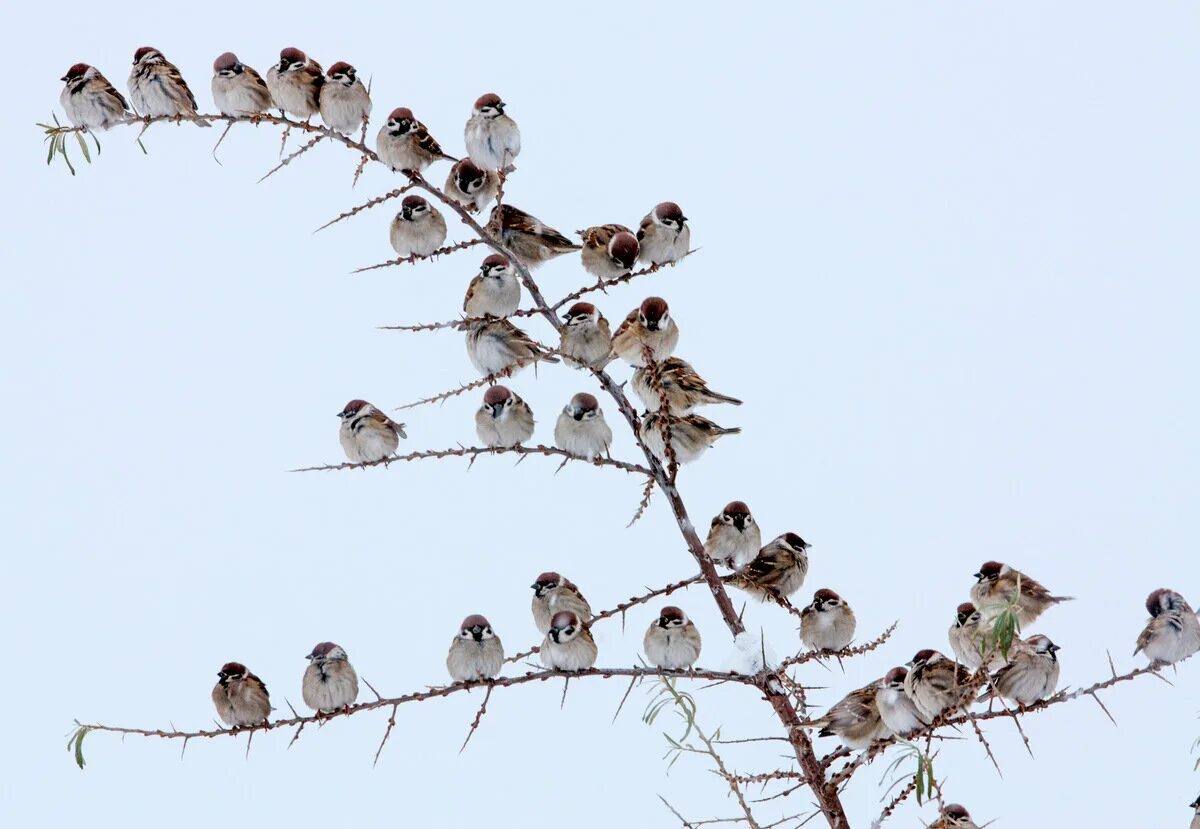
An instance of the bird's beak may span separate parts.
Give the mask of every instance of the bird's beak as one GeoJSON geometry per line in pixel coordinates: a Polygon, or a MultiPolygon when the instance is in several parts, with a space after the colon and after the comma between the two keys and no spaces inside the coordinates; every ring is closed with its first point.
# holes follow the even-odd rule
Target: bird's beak
{"type": "Polygon", "coordinates": [[[978,572],[974,574],[974,576],[977,580],[981,580],[984,578],[982,572],[978,572]]]}
{"type": "Polygon", "coordinates": [[[69,80],[69,76],[64,76],[59,80],[65,82],[69,80]]]}
{"type": "Polygon", "coordinates": [[[576,409],[572,414],[573,419],[580,422],[583,418],[584,412],[582,409],[576,409]]]}
{"type": "Polygon", "coordinates": [[[681,225],[682,224],[688,222],[688,217],[684,216],[682,216],[680,220],[681,225]]]}

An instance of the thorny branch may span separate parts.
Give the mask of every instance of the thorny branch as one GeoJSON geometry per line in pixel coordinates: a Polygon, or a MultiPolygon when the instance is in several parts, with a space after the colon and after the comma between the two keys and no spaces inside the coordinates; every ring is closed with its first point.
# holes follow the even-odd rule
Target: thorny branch
{"type": "Polygon", "coordinates": [[[539,445],[535,446],[493,447],[460,447],[455,449],[433,450],[424,450],[368,462],[350,462],[294,469],[293,472],[326,471],[353,469],[363,469],[376,466],[387,466],[392,463],[426,459],[437,459],[449,457],[469,457],[473,460],[481,455],[498,455],[505,454],[557,456],[595,466],[609,466],[629,472],[650,476],[650,470],[640,465],[599,456],[590,460],[555,447],[539,445]]]}

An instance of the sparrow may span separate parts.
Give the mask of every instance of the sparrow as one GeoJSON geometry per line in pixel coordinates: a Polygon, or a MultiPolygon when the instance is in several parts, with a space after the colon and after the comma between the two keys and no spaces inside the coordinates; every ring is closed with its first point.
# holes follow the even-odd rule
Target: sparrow
{"type": "Polygon", "coordinates": [[[1033,635],[1024,640],[1015,642],[1009,653],[1008,661],[992,675],[989,686],[979,698],[980,702],[999,697],[1010,700],[1021,706],[1029,705],[1053,695],[1057,689],[1060,673],[1060,664],[1055,653],[1061,648],[1044,635],[1033,635]]]}
{"type": "Polygon", "coordinates": [[[397,213],[390,226],[390,241],[393,248],[401,258],[416,256],[429,256],[444,244],[447,234],[447,224],[442,214],[419,195],[408,195],[402,201],[401,210],[397,213]]]}
{"type": "Polygon", "coordinates": [[[625,275],[631,271],[636,263],[639,251],[639,245],[637,239],[627,227],[619,224],[607,224],[576,231],[583,241],[581,256],[584,269],[601,280],[610,279],[625,275]]]}
{"type": "Polygon", "coordinates": [[[510,374],[530,364],[539,361],[557,363],[558,359],[509,321],[502,318],[469,324],[467,331],[467,351],[473,365],[484,376],[494,375],[502,373],[510,374]]]}
{"type": "Polygon", "coordinates": [[[833,706],[820,718],[800,723],[801,727],[820,727],[819,736],[838,736],[848,749],[865,749],[877,740],[893,736],[891,732],[883,722],[875,699],[880,686],[878,681],[851,692],[833,706]]]}
{"type": "Polygon", "coordinates": [[[1200,829],[1200,796],[1189,806],[1195,810],[1195,814],[1190,825],[1190,829],[1200,829]]]}
{"type": "Polygon", "coordinates": [[[908,664],[909,670],[904,680],[904,689],[925,721],[931,722],[945,712],[953,712],[968,707],[973,697],[973,690],[971,686],[972,674],[966,667],[946,657],[936,650],[925,649],[918,652],[908,664]]]}
{"type": "Polygon", "coordinates": [[[521,297],[521,286],[515,269],[507,257],[494,253],[483,260],[479,272],[470,282],[464,299],[463,308],[468,317],[481,317],[486,316],[505,317],[514,313],[518,308],[521,297]]]}
{"type": "Polygon", "coordinates": [[[579,616],[570,610],[560,610],[553,615],[545,638],[540,648],[539,656],[544,666],[550,670],[577,671],[591,668],[595,663],[597,656],[597,647],[593,638],[585,624],[581,623],[579,616]]]}
{"type": "Polygon", "coordinates": [[[926,829],[979,829],[963,806],[956,804],[949,804],[943,808],[937,820],[930,824],[926,829]]]}
{"type": "Polygon", "coordinates": [[[695,625],[679,607],[667,606],[662,609],[658,618],[651,623],[643,639],[644,653],[651,664],[663,669],[678,670],[690,668],[697,660],[701,651],[702,643],[701,635],[695,625]]]}
{"type": "Polygon", "coordinates": [[[890,732],[899,736],[903,736],[921,728],[928,723],[904,690],[904,684],[908,671],[903,667],[895,667],[887,673],[877,688],[875,700],[881,719],[890,732]]]}
{"type": "Polygon", "coordinates": [[[483,403],[475,416],[476,432],[481,442],[487,447],[502,448],[517,446],[529,440],[533,436],[535,422],[532,411],[526,402],[507,388],[499,384],[489,388],[485,393],[483,403]]]}
{"type": "Polygon", "coordinates": [[[458,160],[443,152],[437,141],[432,138],[427,129],[408,108],[401,107],[393,110],[377,134],[376,149],[379,160],[395,171],[405,171],[418,173],[439,159],[458,160]]]}
{"type": "Polygon", "coordinates": [[[521,151],[520,132],[516,122],[504,112],[506,105],[495,93],[488,93],[476,99],[472,114],[465,126],[464,137],[468,155],[475,164],[487,170],[500,170],[506,173],[516,170],[512,162],[521,151]]]}
{"type": "Polygon", "coordinates": [[[672,202],[662,202],[643,218],[637,233],[637,239],[640,244],[639,255],[642,261],[655,265],[672,263],[677,261],[687,254],[690,244],[690,229],[680,207],[672,202]]]}
{"type": "Polygon", "coordinates": [[[761,601],[792,595],[801,588],[808,570],[808,559],[806,551],[810,545],[795,533],[788,532],[778,537],[764,546],[748,564],[739,568],[737,572],[725,578],[727,582],[749,593],[761,601]]]}
{"type": "Polygon", "coordinates": [[[848,646],[854,637],[856,622],[855,615],[849,605],[834,591],[824,588],[815,592],[811,603],[801,610],[801,639],[809,647],[815,650],[839,651],[848,646]]]}
{"type": "Polygon", "coordinates": [[[485,230],[492,238],[504,245],[529,267],[537,266],[557,256],[579,249],[579,245],[572,242],[558,231],[542,223],[539,219],[509,204],[499,204],[492,208],[485,230]]]}
{"type": "Polygon", "coordinates": [[[444,192],[446,196],[469,212],[478,213],[488,206],[497,197],[499,189],[499,178],[494,172],[480,167],[467,157],[456,162],[452,167],[446,181],[444,192]]]}
{"type": "Polygon", "coordinates": [[[260,723],[267,720],[271,709],[268,690],[260,678],[249,672],[245,666],[236,662],[229,662],[222,666],[218,674],[219,679],[212,691],[212,699],[221,720],[232,728],[260,723]]]}
{"type": "Polygon", "coordinates": [[[1007,662],[992,640],[991,625],[983,621],[983,616],[975,606],[969,602],[961,604],[957,607],[954,621],[948,630],[948,637],[953,651],[958,661],[974,672],[980,667],[985,653],[989,654],[988,671],[996,671],[1007,662]]]}
{"type": "Polygon", "coordinates": [[[1182,595],[1172,590],[1161,588],[1152,592],[1145,602],[1151,617],[1138,639],[1134,655],[1143,651],[1152,664],[1173,664],[1200,651],[1200,620],[1182,595]]]}
{"type": "Polygon", "coordinates": [[[634,392],[648,410],[659,411],[662,402],[661,397],[655,386],[656,381],[666,398],[670,414],[677,415],[686,414],[699,405],[722,403],[742,405],[741,400],[712,391],[688,362],[676,357],[669,357],[653,366],[639,366],[633,373],[631,386],[634,392]]]}
{"type": "Polygon", "coordinates": [[[349,135],[362,128],[367,122],[372,106],[368,91],[357,75],[355,67],[343,61],[338,61],[330,67],[318,91],[318,107],[322,119],[329,128],[349,135]]]}
{"type": "Polygon", "coordinates": [[[666,301],[659,297],[647,297],[639,307],[630,312],[618,328],[613,338],[613,353],[631,366],[640,367],[646,364],[642,347],[650,347],[654,362],[661,362],[669,357],[678,343],[679,329],[670,314],[666,301]]]}
{"type": "Polygon", "coordinates": [[[1015,601],[1015,612],[1019,625],[1026,626],[1032,623],[1049,607],[1074,598],[1067,596],[1054,596],[1040,583],[1006,564],[989,560],[983,564],[975,575],[977,582],[970,590],[970,598],[985,617],[993,617],[1007,605],[1015,601]]]}
{"type": "Polygon", "coordinates": [[[302,696],[305,703],[318,712],[326,713],[345,708],[355,702],[358,694],[358,677],[345,652],[341,647],[331,642],[322,642],[315,646],[306,658],[311,661],[304,673],[302,683],[302,696]]]}
{"type": "Polygon", "coordinates": [[[565,324],[561,331],[561,338],[559,352],[567,364],[577,367],[602,368],[611,360],[611,331],[607,320],[593,304],[586,302],[578,302],[571,306],[563,317],[565,324]]]}
{"type": "MultiPolygon", "coordinates": [[[[685,464],[695,460],[709,448],[722,436],[741,433],[740,427],[724,428],[695,413],[680,417],[668,417],[671,444],[678,464],[685,464]]],[[[648,411],[643,417],[639,429],[639,434],[646,447],[663,463],[666,458],[666,451],[661,428],[662,414],[648,411]]]]}
{"type": "Polygon", "coordinates": [[[304,120],[308,120],[319,111],[320,90],[325,78],[321,66],[306,56],[304,52],[294,47],[281,49],[279,62],[268,69],[266,80],[275,108],[304,120]]]}
{"type": "Polygon", "coordinates": [[[531,586],[534,592],[530,608],[538,631],[544,634],[550,629],[552,616],[559,611],[571,611],[583,620],[590,620],[593,614],[589,604],[572,582],[555,572],[546,572],[539,575],[531,586]]]}
{"type": "Polygon", "coordinates": [[[264,79],[252,68],[242,63],[233,52],[225,52],[214,60],[211,87],[214,101],[219,111],[228,116],[251,116],[265,112],[270,109],[272,101],[270,92],[264,79]]]}
{"type": "Polygon", "coordinates": [[[393,421],[382,412],[366,401],[357,399],[350,401],[338,415],[341,421],[339,429],[339,439],[349,461],[353,463],[368,463],[381,460],[395,453],[398,447],[399,439],[407,437],[404,428],[405,424],[393,421]]]}
{"type": "Polygon", "coordinates": [[[601,455],[607,455],[613,438],[612,430],[605,421],[603,413],[596,397],[588,393],[581,392],[574,395],[559,415],[555,426],[554,437],[555,446],[577,456],[589,461],[601,455]]]}
{"type": "Polygon", "coordinates": [[[447,670],[455,683],[495,678],[500,672],[505,658],[501,641],[494,633],[488,621],[483,615],[469,615],[463,620],[458,634],[451,642],[446,662],[447,670]]]}
{"type": "Polygon", "coordinates": [[[710,521],[710,528],[704,546],[705,552],[713,561],[729,568],[739,570],[751,561],[759,552],[761,546],[761,531],[746,503],[741,501],[731,501],[710,521]]]}
{"type": "MultiPolygon", "coordinates": [[[[196,99],[177,68],[165,58],[160,51],[152,47],[146,46],[137,49],[134,55],[132,68],[128,81],[131,102],[141,116],[196,116],[198,112],[196,99]]],[[[208,121],[200,119],[195,122],[204,127],[212,126],[208,121]]]]}
{"type": "Polygon", "coordinates": [[[65,84],[60,96],[60,102],[68,118],[75,126],[90,130],[98,129],[106,130],[125,119],[135,117],[125,99],[96,68],[84,63],[77,63],[69,68],[61,79],[65,84]]]}

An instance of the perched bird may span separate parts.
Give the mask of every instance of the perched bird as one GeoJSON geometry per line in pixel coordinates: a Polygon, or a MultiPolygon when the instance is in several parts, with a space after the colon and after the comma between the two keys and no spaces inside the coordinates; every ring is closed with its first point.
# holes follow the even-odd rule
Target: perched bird
{"type": "Polygon", "coordinates": [[[875,702],[884,725],[895,735],[904,736],[926,725],[927,721],[904,690],[904,684],[908,671],[903,667],[895,667],[888,672],[880,683],[876,692],[875,702]]]}
{"type": "Polygon", "coordinates": [[[410,109],[402,107],[393,110],[377,134],[376,149],[379,160],[395,171],[404,171],[418,173],[436,161],[443,159],[457,161],[454,157],[447,155],[429,133],[424,124],[417,120],[410,109]]]}
{"type": "Polygon", "coordinates": [[[802,727],[820,727],[819,736],[838,736],[848,749],[865,749],[877,740],[889,737],[892,733],[882,721],[876,702],[876,696],[881,684],[877,681],[867,686],[854,690],[833,706],[820,718],[800,723],[802,727]]]}
{"type": "Polygon", "coordinates": [[[762,545],[760,528],[754,519],[748,505],[744,502],[735,500],[727,504],[710,522],[710,528],[704,546],[705,552],[713,561],[732,569],[740,569],[756,557],[762,545]]]}
{"type": "Polygon", "coordinates": [[[848,646],[853,639],[856,626],[855,615],[849,605],[834,591],[823,588],[815,592],[811,603],[801,610],[801,639],[809,647],[815,650],[839,651],[848,646]]]}
{"type": "Polygon", "coordinates": [[[588,393],[581,392],[574,395],[559,415],[555,426],[554,437],[555,446],[572,454],[590,461],[599,456],[607,454],[614,435],[605,420],[596,397],[588,393]]]}
{"type": "Polygon", "coordinates": [[[956,804],[949,804],[943,808],[937,820],[930,824],[926,829],[979,829],[963,806],[956,804]]]}
{"type": "Polygon", "coordinates": [[[466,617],[461,624],[459,634],[452,640],[446,661],[448,671],[454,683],[493,678],[498,675],[503,665],[504,655],[502,643],[494,633],[488,621],[484,616],[475,614],[466,617]]]}
{"type": "Polygon", "coordinates": [[[555,363],[559,360],[506,318],[471,323],[467,328],[467,351],[473,365],[484,376],[512,373],[528,365],[539,361],[555,363]]]}
{"type": "Polygon", "coordinates": [[[936,650],[925,649],[918,652],[908,664],[909,671],[904,680],[904,690],[927,722],[931,722],[945,712],[954,712],[969,706],[973,698],[972,678],[971,673],[966,667],[946,657],[936,650]]]}
{"type": "Polygon", "coordinates": [[[1074,599],[1068,596],[1054,596],[1040,583],[1006,564],[989,560],[983,564],[975,575],[977,582],[970,590],[970,598],[985,617],[993,617],[1010,603],[1015,602],[1015,612],[1019,624],[1023,627],[1029,625],[1051,606],[1074,599]]]}
{"type": "Polygon", "coordinates": [[[363,127],[366,123],[372,108],[372,103],[366,87],[357,76],[356,69],[348,63],[340,60],[330,67],[319,89],[318,108],[323,121],[332,129],[349,135],[363,127]]]}
{"type": "Polygon", "coordinates": [[[662,406],[662,395],[666,397],[669,413],[673,415],[686,414],[699,405],[723,403],[742,405],[741,400],[708,389],[706,382],[687,361],[673,356],[649,366],[638,366],[633,373],[631,385],[634,392],[648,410],[657,412],[662,406]],[[655,388],[656,384],[661,386],[662,394],[655,388]]]}
{"type": "Polygon", "coordinates": [[[479,272],[470,282],[464,299],[463,308],[468,317],[479,317],[488,316],[505,317],[514,313],[518,308],[521,297],[521,286],[515,269],[507,258],[498,254],[492,254],[483,260],[479,272]]]}
{"type": "Polygon", "coordinates": [[[539,656],[544,666],[550,670],[577,671],[591,668],[595,663],[597,656],[597,647],[589,630],[576,613],[568,610],[560,610],[553,615],[545,638],[540,648],[539,656]]]}
{"type": "Polygon", "coordinates": [[[1011,700],[1021,706],[1029,705],[1053,695],[1057,689],[1060,673],[1060,665],[1056,655],[1060,648],[1044,635],[1033,635],[1022,641],[1015,642],[1010,650],[1007,663],[992,675],[989,686],[980,697],[979,702],[999,697],[1011,700]]]}
{"type": "Polygon", "coordinates": [[[231,116],[252,116],[268,111],[272,102],[271,94],[264,79],[252,68],[242,63],[233,52],[226,52],[216,58],[213,65],[214,72],[211,84],[213,98],[217,107],[223,114],[231,116]]]}
{"type": "Polygon", "coordinates": [[[320,65],[306,56],[304,52],[294,47],[281,49],[279,62],[268,69],[266,79],[274,107],[306,121],[319,112],[320,90],[325,77],[320,65]]]}
{"type": "Polygon", "coordinates": [[[997,670],[1005,664],[1005,658],[993,641],[989,623],[985,623],[979,610],[972,603],[963,603],[957,607],[954,621],[948,630],[948,637],[953,651],[958,661],[973,671],[981,666],[984,655],[988,654],[988,671],[997,670]]]}
{"type": "Polygon", "coordinates": [[[390,226],[390,241],[393,248],[401,258],[416,256],[429,256],[442,246],[447,236],[447,224],[442,214],[419,195],[408,195],[402,201],[401,210],[397,213],[390,226]]]}
{"type": "Polygon", "coordinates": [[[529,267],[537,266],[557,256],[579,249],[579,245],[572,242],[558,231],[542,223],[539,219],[509,204],[499,204],[492,208],[485,230],[490,236],[503,244],[529,267]]]}
{"type": "Polygon", "coordinates": [[[449,172],[444,189],[445,195],[471,213],[479,213],[497,198],[499,187],[499,178],[493,171],[482,168],[467,157],[456,162],[449,172]]]}
{"type": "Polygon", "coordinates": [[[658,618],[651,623],[644,637],[643,646],[645,654],[650,663],[660,668],[674,670],[689,669],[697,660],[701,651],[702,643],[701,635],[695,625],[679,607],[667,606],[662,609],[658,618]]]}
{"type": "Polygon", "coordinates": [[[229,662],[222,666],[218,674],[219,679],[212,691],[212,699],[221,720],[233,728],[260,723],[268,719],[271,708],[268,691],[261,679],[252,673],[241,663],[229,662]]]}
{"type": "Polygon", "coordinates": [[[601,280],[610,279],[625,275],[631,271],[636,263],[639,251],[639,245],[637,239],[627,227],[619,224],[607,224],[576,231],[583,241],[581,256],[584,269],[601,280]]]}
{"type": "Polygon", "coordinates": [[[1152,664],[1173,664],[1200,651],[1200,620],[1182,595],[1172,590],[1161,588],[1151,592],[1146,601],[1146,607],[1151,616],[1138,639],[1134,655],[1143,651],[1152,664]]]}
{"type": "Polygon", "coordinates": [[[349,461],[353,463],[369,463],[379,461],[395,453],[400,438],[407,438],[404,428],[405,424],[395,422],[367,401],[357,399],[349,401],[338,416],[341,421],[339,429],[339,439],[349,461]]]}
{"type": "Polygon", "coordinates": [[[483,403],[475,415],[476,432],[481,442],[486,446],[496,448],[504,448],[517,446],[529,440],[533,436],[535,422],[532,411],[526,402],[506,387],[499,385],[490,387],[485,393],[483,403]]]}
{"type": "Polygon", "coordinates": [[[808,570],[808,557],[806,551],[810,545],[795,533],[788,532],[778,537],[763,547],[749,563],[739,568],[737,572],[725,578],[727,582],[749,593],[761,601],[790,596],[801,588],[808,570]]]}
{"type": "Polygon", "coordinates": [[[310,662],[303,675],[302,696],[305,703],[318,712],[326,713],[345,708],[354,703],[358,694],[358,677],[345,652],[341,647],[331,642],[322,642],[315,646],[307,658],[310,662]]]}
{"type": "Polygon", "coordinates": [[[566,325],[562,328],[559,352],[569,365],[580,367],[601,368],[611,360],[611,332],[608,322],[593,304],[586,302],[577,302],[569,308],[563,319],[566,325]]]}
{"type": "Polygon", "coordinates": [[[1194,816],[1190,825],[1190,829],[1200,829],[1200,796],[1190,805],[1195,811],[1194,816]]]}
{"type": "MultiPolygon", "coordinates": [[[[191,117],[198,114],[196,99],[177,67],[168,61],[159,50],[148,46],[137,48],[133,60],[133,67],[129,76],[128,85],[132,104],[141,116],[191,117]]],[[[208,121],[200,119],[195,122],[204,127],[212,126],[208,121]]]]}
{"type": "Polygon", "coordinates": [[[530,608],[538,631],[544,634],[549,630],[552,616],[559,611],[571,611],[584,620],[590,620],[592,616],[590,605],[573,583],[556,572],[541,573],[531,586],[534,592],[530,608]]]}
{"type": "Polygon", "coordinates": [[[91,130],[99,129],[106,130],[124,119],[134,117],[125,99],[96,68],[84,63],[77,63],[70,67],[61,79],[65,84],[60,96],[60,102],[69,120],[76,126],[91,130]]]}
{"type": "Polygon", "coordinates": [[[506,105],[495,93],[487,93],[477,99],[464,131],[465,144],[469,156],[474,163],[485,169],[512,172],[515,168],[512,162],[520,152],[521,146],[519,128],[513,119],[504,112],[506,105]]]}
{"type": "Polygon", "coordinates": [[[687,220],[679,206],[672,202],[662,202],[643,218],[637,233],[637,239],[640,244],[640,258],[644,261],[656,265],[676,262],[688,253],[690,244],[690,227],[686,224],[687,220]]]}
{"type": "Polygon", "coordinates": [[[647,297],[639,307],[630,312],[618,328],[613,338],[613,353],[631,366],[640,367],[645,365],[643,347],[650,347],[652,359],[656,362],[662,362],[671,355],[678,342],[679,331],[665,300],[659,297],[647,297]]]}
{"type": "Polygon", "coordinates": [[[670,416],[666,417],[657,412],[646,412],[639,427],[639,435],[646,446],[661,462],[666,460],[666,444],[663,437],[661,424],[665,421],[669,429],[671,445],[678,463],[685,464],[695,460],[716,442],[721,436],[741,433],[740,427],[724,428],[699,415],[691,414],[679,417],[670,416]]]}

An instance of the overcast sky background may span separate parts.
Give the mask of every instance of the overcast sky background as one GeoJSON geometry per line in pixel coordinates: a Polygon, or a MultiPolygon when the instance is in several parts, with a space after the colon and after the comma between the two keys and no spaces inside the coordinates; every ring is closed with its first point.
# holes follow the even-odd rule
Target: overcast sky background
{"type": "MultiPolygon", "coordinates": [[[[829,585],[856,608],[863,640],[902,619],[890,645],[839,670],[805,669],[822,706],[929,647],[947,648],[946,629],[982,560],[1005,559],[1078,602],[1049,611],[1036,627],[1062,645],[1063,682],[1077,687],[1128,667],[1150,589],[1170,585],[1199,603],[1197,394],[1198,58],[1195,4],[736,4],[703,14],[681,4],[398,6],[303,4],[283,22],[276,7],[184,11],[175,4],[74,3],[6,10],[7,58],[16,75],[3,139],[7,164],[3,440],[8,662],[0,800],[13,825],[393,825],[673,825],[660,794],[693,819],[734,814],[721,783],[693,758],[666,769],[662,728],[639,722],[648,694],[637,689],[613,726],[623,681],[573,683],[563,711],[560,683],[500,690],[466,753],[457,754],[479,694],[404,707],[377,768],[371,766],[387,713],[342,719],[286,748],[290,731],[259,734],[247,761],[244,739],[193,742],[180,763],[180,743],[92,734],[83,773],[63,749],[73,719],[137,726],[210,727],[210,689],[222,662],[240,659],[266,680],[277,708],[298,705],[304,653],[332,638],[385,696],[444,682],[445,649],[465,614],[485,612],[510,651],[535,643],[527,587],[539,570],[560,569],[600,608],[695,571],[663,502],[627,530],[641,487],[631,476],[538,458],[418,463],[362,472],[289,474],[294,467],[342,460],[334,414],[356,396],[389,409],[474,378],[459,334],[378,332],[374,326],[453,318],[482,254],[467,251],[423,267],[347,273],[389,257],[390,204],[313,236],[313,228],[398,181],[375,167],[351,190],[355,156],[324,144],[260,185],[280,145],[275,128],[235,128],[212,161],[218,131],[155,125],[139,152],[128,129],[105,135],[97,164],[46,167],[37,122],[58,110],[59,78],[74,61],[93,62],[123,91],[133,49],[152,43],[180,66],[207,111],[212,59],[228,49],[264,73],[282,46],[299,45],[325,65],[347,59],[372,78],[377,117],[408,105],[455,154],[474,98],[496,90],[522,127],[524,147],[509,198],[563,231],[605,222],[635,223],[659,200],[679,201],[702,250],[681,267],[599,297],[614,322],[651,292],[667,297],[683,331],[679,351],[717,388],[748,402],[704,413],[744,430],[680,473],[680,488],[699,526],[734,497],[748,501],[769,536],[793,529],[814,544],[806,592],[829,585]]],[[[1088,700],[1027,719],[1034,761],[1008,722],[987,726],[1003,781],[974,740],[944,743],[936,768],[950,797],[996,825],[1186,826],[1200,782],[1189,747],[1200,731],[1200,664],[1185,664],[1169,686],[1148,677],[1105,694],[1119,730],[1088,700]]],[[[778,734],[770,709],[743,687],[700,693],[700,724],[731,737],[778,734]]],[[[409,450],[473,443],[474,395],[406,413],[409,450]]],[[[557,411],[588,379],[556,366],[515,379],[548,443],[557,411]]],[[[597,628],[602,665],[631,665],[658,602],[597,628]]],[[[719,665],[731,643],[705,591],[674,596],[705,633],[704,664],[719,665]]],[[[879,813],[884,760],[860,773],[843,799],[857,828],[879,813]]],[[[788,617],[754,605],[746,613],[781,653],[799,646],[788,617]]],[[[586,278],[572,257],[537,272],[546,296],[561,296],[586,278]]],[[[749,774],[776,767],[775,750],[754,745],[727,758],[749,774]]],[[[761,807],[766,822],[806,806],[800,794],[761,807]]],[[[916,827],[934,813],[906,803],[893,822],[916,827]]],[[[630,437],[619,427],[615,455],[633,458],[630,437]]]]}

